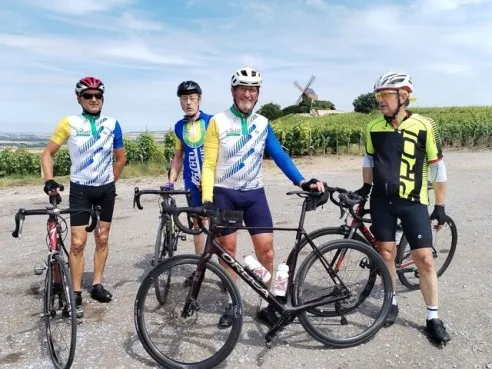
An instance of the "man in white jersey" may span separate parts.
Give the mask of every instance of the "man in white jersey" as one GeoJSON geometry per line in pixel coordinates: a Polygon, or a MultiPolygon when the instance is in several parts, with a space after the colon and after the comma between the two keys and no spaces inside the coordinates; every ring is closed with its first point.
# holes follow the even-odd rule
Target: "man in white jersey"
{"type": "MultiPolygon", "coordinates": [[[[253,229],[249,230],[257,257],[260,263],[273,275],[273,267],[274,255],[272,230],[273,222],[265,194],[262,172],[263,157],[266,149],[281,171],[296,185],[306,190],[315,190],[324,191],[324,185],[314,178],[306,182],[290,158],[284,151],[279,143],[267,118],[252,111],[257,102],[262,81],[260,73],[247,66],[235,72],[231,81],[231,91],[233,98],[233,105],[227,110],[214,116],[211,120],[205,136],[204,146],[205,150],[202,174],[202,200],[205,205],[213,201],[213,206],[221,209],[242,210],[246,227],[265,227],[261,229],[253,229]]],[[[225,229],[221,232],[220,243],[231,255],[235,255],[237,243],[236,231],[232,229],[225,229]]],[[[264,324],[273,325],[276,318],[272,307],[260,305],[256,317],[264,324]]],[[[226,328],[232,325],[234,319],[233,306],[230,302],[219,322],[219,328],[226,328]]],[[[233,278],[237,277],[230,268],[223,264],[233,278]]],[[[262,300],[262,305],[266,305],[266,301],[262,300]]]]}
{"type": "MultiPolygon", "coordinates": [[[[86,77],[78,81],[75,90],[77,100],[83,110],[82,114],[64,117],[58,124],[52,137],[42,154],[42,165],[45,181],[44,191],[49,195],[58,194],[61,186],[53,179],[53,157],[63,144],[67,142],[71,163],[69,208],[90,208],[101,205],[100,228],[94,230],[95,241],[93,281],[91,291],[91,297],[100,302],[106,303],[111,301],[113,295],[102,286],[101,281],[108,254],[108,240],[116,194],[115,183],[118,179],[126,162],[122,131],[117,120],[101,115],[104,99],[105,86],[98,78],[86,77]],[[113,164],[113,154],[115,159],[113,164]]],[[[71,245],[69,257],[70,268],[77,309],[77,317],[81,318],[83,314],[81,289],[84,266],[84,257],[83,253],[87,239],[86,227],[89,221],[89,213],[81,213],[70,215],[71,231],[71,245]]]]}

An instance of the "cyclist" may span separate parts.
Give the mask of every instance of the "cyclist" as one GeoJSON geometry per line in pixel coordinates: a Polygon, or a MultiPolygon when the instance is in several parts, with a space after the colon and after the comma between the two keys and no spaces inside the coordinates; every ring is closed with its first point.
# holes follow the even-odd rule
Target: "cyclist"
{"type": "MultiPolygon", "coordinates": [[[[108,254],[108,239],[116,196],[115,183],[120,176],[126,161],[121,127],[117,120],[101,115],[104,99],[105,85],[96,77],[85,77],[78,81],[75,88],[77,102],[82,106],[82,114],[65,116],[58,124],[52,137],[42,154],[42,166],[45,182],[44,191],[49,195],[58,194],[60,185],[53,179],[53,157],[63,143],[67,143],[71,164],[69,203],[70,208],[91,208],[96,205],[101,205],[100,230],[95,229],[94,273],[90,296],[101,303],[109,303],[113,295],[102,286],[101,281],[108,254]],[[113,164],[113,153],[116,160],[113,164]]],[[[81,287],[84,267],[84,249],[88,238],[85,228],[89,221],[89,213],[81,213],[70,215],[71,231],[71,244],[69,260],[73,286],[75,293],[78,318],[83,316],[81,287]]]]}
{"type": "MultiPolygon", "coordinates": [[[[202,91],[198,83],[191,81],[184,81],[177,87],[177,95],[179,98],[182,110],[185,114],[184,118],[180,120],[176,123],[174,128],[176,139],[174,155],[168,176],[169,182],[163,187],[167,190],[172,190],[184,163],[183,174],[183,178],[185,189],[191,191],[191,202],[188,206],[202,206],[200,185],[201,179],[201,170],[204,152],[203,145],[206,130],[208,126],[211,116],[202,112],[200,109],[202,91]]],[[[199,255],[203,253],[206,237],[204,233],[194,236],[195,253],[199,255]]],[[[194,226],[197,227],[197,221],[194,219],[194,226]]]]}
{"type": "MultiPolygon", "coordinates": [[[[265,194],[262,172],[263,155],[266,149],[277,165],[292,182],[306,190],[314,189],[324,191],[322,183],[313,178],[306,182],[289,156],[284,152],[267,119],[263,116],[252,111],[257,102],[262,81],[260,73],[249,67],[238,69],[233,75],[231,81],[231,91],[234,104],[227,110],[212,117],[204,142],[205,151],[202,180],[202,199],[205,206],[212,206],[217,208],[244,211],[244,225],[251,227],[273,227],[272,218],[265,194]]],[[[249,231],[258,261],[273,275],[274,252],[272,231],[267,229],[254,229],[249,231]]],[[[237,243],[236,232],[232,229],[225,229],[221,234],[220,243],[231,255],[235,255],[237,243]]],[[[262,299],[256,317],[263,323],[271,326],[276,320],[273,308],[267,305],[262,299]]],[[[219,321],[219,328],[226,328],[232,325],[234,317],[233,307],[230,301],[219,321]]],[[[224,264],[230,274],[235,278],[235,273],[224,264]]]]}
{"type": "MultiPolygon", "coordinates": [[[[380,77],[374,85],[374,91],[383,117],[377,118],[366,126],[366,151],[363,162],[363,187],[356,191],[359,195],[368,196],[371,191],[370,207],[374,235],[378,243],[378,248],[391,273],[394,291],[396,282],[396,271],[394,261],[396,255],[395,234],[397,219],[400,219],[404,232],[412,250],[412,256],[418,269],[422,295],[427,306],[426,321],[427,330],[431,338],[438,343],[445,343],[451,339],[443,323],[438,317],[438,283],[432,255],[432,234],[430,220],[436,218],[439,227],[445,223],[445,199],[447,175],[442,153],[440,140],[435,123],[432,119],[410,112],[407,108],[412,98],[413,84],[410,75],[406,73],[388,72],[380,77]],[[435,206],[430,218],[427,209],[429,199],[427,186],[428,166],[430,167],[430,177],[435,193],[435,206]]],[[[386,325],[392,325],[398,316],[398,306],[395,294],[386,325]]]]}

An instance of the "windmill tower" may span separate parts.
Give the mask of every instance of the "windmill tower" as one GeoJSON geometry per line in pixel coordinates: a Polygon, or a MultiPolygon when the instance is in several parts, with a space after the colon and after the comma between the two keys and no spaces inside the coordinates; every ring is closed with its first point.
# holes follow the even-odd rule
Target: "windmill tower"
{"type": "Polygon", "coordinates": [[[296,104],[298,104],[305,99],[309,99],[311,104],[310,106],[310,110],[312,113],[312,106],[314,102],[314,101],[318,100],[318,97],[316,93],[311,87],[314,82],[316,77],[312,75],[309,80],[305,87],[303,89],[301,86],[297,81],[294,81],[294,86],[296,86],[301,92],[300,96],[299,97],[296,102],[296,104]]]}

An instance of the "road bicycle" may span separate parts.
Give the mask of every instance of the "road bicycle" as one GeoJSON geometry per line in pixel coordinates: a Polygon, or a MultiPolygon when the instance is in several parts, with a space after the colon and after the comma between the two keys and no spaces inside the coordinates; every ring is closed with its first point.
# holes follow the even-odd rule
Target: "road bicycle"
{"type": "MultiPolygon", "coordinates": [[[[176,203],[173,196],[178,195],[186,195],[189,204],[192,196],[190,191],[166,190],[161,186],[160,190],[140,190],[138,186],[134,188],[133,207],[137,206],[139,210],[143,210],[140,200],[141,195],[158,195],[160,199],[159,223],[155,242],[154,253],[151,262],[152,267],[160,263],[168,258],[172,257],[177,249],[178,240],[186,240],[186,235],[177,228],[171,215],[162,211],[163,207],[169,205],[175,207],[176,203]]],[[[158,300],[162,305],[167,301],[168,288],[170,284],[171,274],[166,275],[154,281],[155,292],[158,300]]]]}
{"type": "MultiPolygon", "coordinates": [[[[68,257],[68,252],[64,244],[64,236],[68,230],[66,222],[60,215],[86,212],[91,214],[91,224],[85,229],[89,232],[94,230],[99,221],[100,207],[93,209],[60,209],[57,204],[56,196],[50,196],[50,204],[43,209],[19,209],[15,216],[15,229],[12,233],[13,238],[21,238],[23,225],[26,216],[37,215],[48,215],[47,224],[47,238],[48,254],[45,265],[37,266],[34,271],[36,275],[41,275],[46,269],[43,303],[43,317],[45,321],[45,327],[49,354],[56,369],[67,369],[71,367],[75,355],[77,330],[76,303],[67,261],[68,257]]],[[[59,186],[62,191],[63,186],[59,186]]]]}
{"type": "MultiPolygon", "coordinates": [[[[356,207],[349,206],[347,211],[341,212],[341,218],[344,218],[344,223],[338,227],[327,227],[316,230],[309,234],[311,240],[321,245],[331,239],[340,237],[348,239],[355,239],[372,246],[376,250],[376,241],[369,225],[369,227],[364,223],[372,223],[371,219],[367,217],[370,213],[370,209],[365,208],[368,199],[364,198],[356,207]]],[[[458,239],[458,235],[456,225],[451,217],[446,216],[444,224],[438,231],[433,225],[433,237],[432,254],[434,258],[435,269],[438,277],[442,276],[450,264],[454,256],[456,250],[458,239]]],[[[420,288],[419,281],[419,273],[412,256],[410,247],[404,233],[399,240],[397,238],[397,253],[395,261],[398,278],[403,285],[409,289],[416,290],[420,288]]],[[[301,242],[301,249],[309,243],[306,239],[301,242]]],[[[338,205],[338,201],[330,196],[331,201],[338,205]]],[[[399,222],[396,230],[403,232],[399,222]]]]}
{"type": "MultiPolygon", "coordinates": [[[[326,186],[326,193],[298,191],[288,192],[304,198],[298,226],[293,228],[274,227],[265,229],[296,232],[296,241],[287,261],[290,270],[285,297],[275,296],[257,275],[241,264],[218,243],[216,238],[224,228],[253,229],[242,225],[242,212],[201,207],[177,207],[166,204],[162,211],[173,216],[176,226],[185,233],[196,234],[203,231],[208,235],[203,255],[181,255],[170,258],[153,268],[142,281],[137,294],[134,307],[134,317],[137,334],[145,349],[155,361],[167,368],[212,368],[227,358],[234,348],[240,336],[243,322],[243,304],[237,285],[223,267],[211,259],[214,254],[244,281],[246,285],[267,302],[276,311],[277,319],[265,335],[265,342],[269,349],[277,333],[298,318],[309,335],[325,345],[341,348],[357,345],[372,338],[385,322],[391,302],[392,292],[390,275],[384,262],[377,252],[365,243],[349,239],[342,239],[327,243],[319,247],[313,243],[304,228],[305,212],[314,210],[327,201],[329,193],[335,189],[326,186]],[[160,275],[172,273],[173,277],[169,289],[169,296],[165,304],[157,303],[149,291],[160,275]],[[209,224],[199,229],[186,228],[178,219],[181,213],[209,218],[209,224]],[[296,266],[300,243],[304,237],[313,250],[296,272],[296,266]],[[217,323],[227,306],[232,306],[233,322],[229,328],[219,329],[217,323]],[[191,284],[184,283],[192,271],[195,271],[191,284]],[[378,294],[370,294],[376,282],[378,294]]],[[[341,207],[358,200],[345,194],[340,194],[341,207]]]]}

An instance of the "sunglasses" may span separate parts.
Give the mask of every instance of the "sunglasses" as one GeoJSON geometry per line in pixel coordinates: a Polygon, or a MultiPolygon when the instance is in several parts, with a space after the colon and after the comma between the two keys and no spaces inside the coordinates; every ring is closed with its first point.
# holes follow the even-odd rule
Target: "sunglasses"
{"type": "Polygon", "coordinates": [[[396,94],[397,94],[397,91],[396,91],[388,90],[390,91],[386,91],[376,92],[375,95],[376,100],[378,101],[389,98],[391,95],[396,94]]]}
{"type": "Polygon", "coordinates": [[[93,99],[91,98],[96,98],[97,100],[101,100],[103,98],[103,94],[101,93],[82,93],[81,95],[84,99],[89,100],[93,99]]]}

